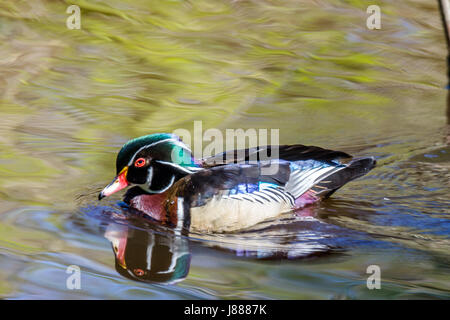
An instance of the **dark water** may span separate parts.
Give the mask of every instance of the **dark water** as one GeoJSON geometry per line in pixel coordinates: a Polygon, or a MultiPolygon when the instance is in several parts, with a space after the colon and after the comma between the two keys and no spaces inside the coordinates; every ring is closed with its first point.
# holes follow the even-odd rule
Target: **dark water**
{"type": "Polygon", "coordinates": [[[450,157],[445,64],[446,47],[436,2],[423,0],[397,2],[379,1],[382,12],[382,30],[366,29],[367,1],[70,1],[81,6],[82,30],[68,30],[65,26],[67,2],[41,0],[30,3],[23,1],[0,2],[0,258],[0,297],[16,299],[38,298],[113,299],[220,299],[240,298],[311,299],[450,298],[450,198],[450,157]],[[344,187],[330,199],[295,216],[286,215],[237,234],[193,234],[182,236],[121,209],[118,196],[98,203],[97,193],[113,176],[115,155],[122,144],[132,137],[182,128],[192,130],[194,121],[202,120],[203,128],[280,128],[280,144],[299,143],[341,150],[360,156],[375,155],[379,164],[370,174],[344,187]],[[66,289],[67,266],[81,267],[81,290],[66,289]],[[369,265],[379,265],[381,272],[381,290],[369,290],[366,285],[369,265]],[[114,246],[124,248],[123,259],[115,259],[114,246]]]}

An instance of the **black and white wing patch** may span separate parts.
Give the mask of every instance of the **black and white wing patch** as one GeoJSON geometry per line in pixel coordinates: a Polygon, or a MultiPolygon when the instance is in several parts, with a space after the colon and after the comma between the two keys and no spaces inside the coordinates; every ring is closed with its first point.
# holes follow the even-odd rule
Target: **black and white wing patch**
{"type": "Polygon", "coordinates": [[[321,181],[334,174],[346,168],[346,165],[339,165],[333,166],[325,163],[321,163],[316,161],[299,161],[291,166],[291,174],[289,180],[285,186],[285,190],[291,194],[295,199],[299,197],[314,186],[321,181]]]}
{"type": "Polygon", "coordinates": [[[311,160],[307,161],[298,161],[291,164],[291,174],[288,181],[285,186],[285,190],[294,196],[295,200],[309,190],[312,190],[316,196],[323,197],[328,197],[335,191],[344,185],[348,182],[364,175],[376,166],[376,161],[372,156],[365,158],[359,158],[353,159],[344,164],[334,164],[311,160]]]}
{"type": "Polygon", "coordinates": [[[266,204],[275,203],[284,203],[293,207],[295,203],[295,198],[289,193],[284,190],[284,188],[280,187],[270,186],[272,187],[262,188],[260,190],[254,191],[250,193],[242,193],[231,195],[226,195],[222,197],[225,199],[231,199],[243,201],[248,201],[254,203],[266,204]]]}

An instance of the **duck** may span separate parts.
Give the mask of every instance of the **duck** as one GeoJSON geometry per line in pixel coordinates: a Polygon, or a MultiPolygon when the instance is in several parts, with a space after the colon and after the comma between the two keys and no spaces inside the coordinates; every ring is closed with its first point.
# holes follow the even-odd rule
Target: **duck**
{"type": "Polygon", "coordinates": [[[111,242],[115,261],[115,268],[118,273],[126,278],[143,282],[173,284],[182,281],[187,277],[190,267],[191,255],[187,238],[176,236],[170,232],[155,232],[151,229],[146,229],[143,224],[139,229],[125,224],[109,223],[105,229],[104,237],[111,242]]]}
{"type": "Polygon", "coordinates": [[[376,166],[375,157],[362,157],[356,158],[344,152],[325,149],[320,147],[297,144],[291,145],[269,145],[243,149],[226,151],[204,159],[195,159],[189,147],[177,135],[166,133],[156,133],[132,139],[123,145],[116,158],[116,177],[98,195],[99,200],[127,188],[123,201],[129,208],[176,230],[186,230],[190,232],[219,233],[235,232],[244,230],[266,220],[275,218],[283,214],[296,211],[327,198],[347,183],[366,174],[376,166]]]}

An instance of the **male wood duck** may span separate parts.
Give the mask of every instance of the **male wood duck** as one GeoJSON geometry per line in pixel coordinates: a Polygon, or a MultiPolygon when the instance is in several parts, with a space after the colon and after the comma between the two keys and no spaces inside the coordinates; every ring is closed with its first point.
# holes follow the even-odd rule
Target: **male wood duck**
{"type": "Polygon", "coordinates": [[[133,280],[148,282],[174,283],[185,279],[189,271],[191,256],[189,249],[189,243],[185,237],[176,236],[170,233],[162,233],[131,227],[125,224],[120,224],[112,223],[107,226],[104,236],[111,242],[115,258],[115,267],[119,274],[133,280]]]}
{"type": "Polygon", "coordinates": [[[194,159],[190,150],[177,136],[170,134],[152,134],[131,140],[122,147],[116,159],[117,177],[99,195],[99,200],[129,186],[134,186],[125,193],[124,201],[131,207],[163,223],[181,230],[194,230],[200,232],[230,232],[247,228],[260,222],[300,208],[328,197],[347,182],[364,175],[375,167],[376,161],[373,157],[353,158],[345,152],[328,150],[319,147],[299,145],[266,146],[225,152],[200,161],[194,159]],[[278,155],[277,159],[266,160],[269,153],[278,155]],[[269,166],[277,164],[275,173],[270,170],[269,166]]]}

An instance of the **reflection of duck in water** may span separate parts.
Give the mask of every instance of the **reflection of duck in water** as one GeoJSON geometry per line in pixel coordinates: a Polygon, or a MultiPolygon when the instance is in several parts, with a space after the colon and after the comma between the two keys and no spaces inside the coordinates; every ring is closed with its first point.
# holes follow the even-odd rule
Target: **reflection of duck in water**
{"type": "Polygon", "coordinates": [[[287,146],[269,146],[229,152],[217,155],[204,161],[201,165],[195,162],[188,147],[176,136],[169,134],[154,134],[132,140],[124,145],[117,157],[117,178],[99,194],[99,199],[112,194],[130,185],[136,186],[128,191],[125,200],[131,207],[140,211],[159,221],[180,228],[197,230],[203,232],[223,232],[244,229],[263,221],[302,207],[327,197],[348,182],[365,174],[375,166],[375,161],[372,157],[355,159],[343,152],[299,145],[287,146]]]}
{"type": "Polygon", "coordinates": [[[150,230],[143,230],[131,228],[125,225],[112,223],[106,228],[105,237],[111,242],[115,256],[115,266],[117,271],[123,276],[135,280],[147,282],[158,282],[171,283],[183,280],[187,276],[190,265],[190,255],[188,241],[184,238],[174,234],[160,234],[150,230]]]}

